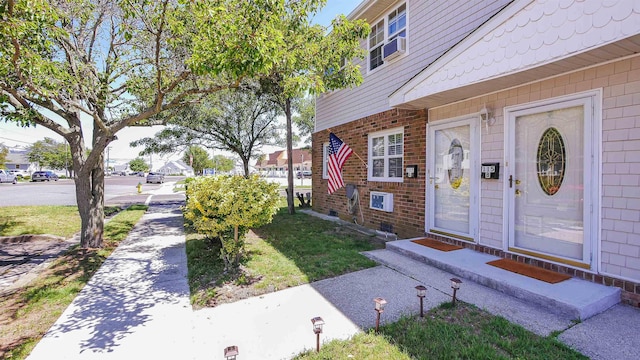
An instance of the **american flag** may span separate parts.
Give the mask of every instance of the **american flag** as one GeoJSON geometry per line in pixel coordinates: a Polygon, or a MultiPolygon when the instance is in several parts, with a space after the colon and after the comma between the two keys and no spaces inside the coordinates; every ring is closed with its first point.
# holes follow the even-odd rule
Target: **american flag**
{"type": "Polygon", "coordinates": [[[349,146],[345,144],[334,134],[330,133],[328,164],[328,194],[331,194],[340,188],[344,186],[344,182],[342,178],[342,167],[353,151],[349,146]]]}

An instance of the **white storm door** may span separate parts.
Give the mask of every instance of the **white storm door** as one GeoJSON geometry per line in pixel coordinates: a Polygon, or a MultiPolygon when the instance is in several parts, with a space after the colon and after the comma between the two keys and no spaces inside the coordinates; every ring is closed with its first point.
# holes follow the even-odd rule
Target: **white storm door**
{"type": "Polygon", "coordinates": [[[509,250],[586,268],[591,268],[592,232],[591,228],[592,218],[592,193],[596,191],[593,174],[598,171],[592,156],[593,126],[593,97],[585,97],[546,105],[508,112],[511,141],[509,159],[510,169],[505,186],[509,209],[509,250]]]}
{"type": "Polygon", "coordinates": [[[479,173],[477,161],[478,155],[476,117],[462,120],[433,125],[429,125],[428,138],[428,172],[426,188],[428,201],[427,232],[456,237],[463,240],[475,242],[478,218],[477,189],[479,173]]]}

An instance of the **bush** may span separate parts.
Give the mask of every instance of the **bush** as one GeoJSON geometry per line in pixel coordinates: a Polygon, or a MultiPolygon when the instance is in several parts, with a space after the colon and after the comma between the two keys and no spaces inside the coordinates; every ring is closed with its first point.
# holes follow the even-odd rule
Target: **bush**
{"type": "Polygon", "coordinates": [[[225,270],[230,271],[237,269],[244,247],[244,238],[250,228],[261,226],[270,222],[278,208],[279,195],[278,190],[278,184],[268,182],[254,175],[248,178],[240,176],[218,176],[214,177],[200,177],[188,182],[186,193],[185,219],[190,222],[196,231],[210,238],[219,238],[222,244],[221,257],[225,264],[225,270]]]}

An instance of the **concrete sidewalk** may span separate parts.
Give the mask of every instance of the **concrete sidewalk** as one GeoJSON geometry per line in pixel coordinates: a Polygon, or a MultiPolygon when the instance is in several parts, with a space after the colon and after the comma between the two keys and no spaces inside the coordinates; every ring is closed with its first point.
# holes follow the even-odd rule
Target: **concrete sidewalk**
{"type": "MultiPolygon", "coordinates": [[[[208,309],[193,311],[189,303],[185,247],[182,218],[178,205],[152,206],[129,236],[110,257],[32,352],[29,360],[70,359],[127,359],[131,358],[192,359],[223,359],[223,348],[236,344],[240,350],[239,360],[288,359],[302,351],[315,348],[315,336],[312,331],[311,318],[321,315],[326,323],[320,340],[344,339],[375,325],[373,298],[380,296],[389,302],[381,319],[382,323],[395,321],[404,314],[416,314],[419,310],[414,287],[420,283],[428,287],[425,307],[430,308],[450,299],[449,280],[452,274],[388,250],[376,250],[374,255],[388,266],[380,266],[208,309]]],[[[640,309],[618,305],[577,325],[569,318],[485,287],[464,278],[463,288],[458,292],[460,299],[502,316],[536,333],[546,336],[555,331],[561,332],[560,339],[593,359],[640,359],[640,309]]]]}

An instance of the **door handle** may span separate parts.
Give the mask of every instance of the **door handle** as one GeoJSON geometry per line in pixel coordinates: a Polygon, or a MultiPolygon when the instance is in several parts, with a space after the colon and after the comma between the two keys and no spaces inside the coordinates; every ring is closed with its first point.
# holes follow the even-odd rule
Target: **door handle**
{"type": "Polygon", "coordinates": [[[513,186],[513,175],[510,175],[509,178],[509,188],[512,188],[513,186]]]}

